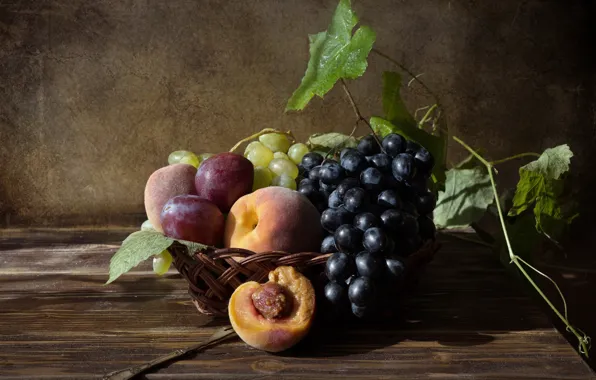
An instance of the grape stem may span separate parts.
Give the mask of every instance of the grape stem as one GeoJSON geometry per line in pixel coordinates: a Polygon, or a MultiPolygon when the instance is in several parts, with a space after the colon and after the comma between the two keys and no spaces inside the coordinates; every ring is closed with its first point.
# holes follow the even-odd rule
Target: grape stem
{"type": "Polygon", "coordinates": [[[580,330],[571,325],[567,318],[566,303],[560,289],[556,286],[557,290],[562,297],[565,310],[565,316],[559,311],[525,270],[523,264],[535,271],[539,274],[547,278],[554,283],[552,279],[528,264],[522,259],[514,253],[509,238],[503,214],[499,200],[498,193],[493,173],[493,163],[489,162],[468,145],[456,136],[452,136],[454,140],[461,145],[479,160],[487,169],[493,192],[499,218],[510,259],[510,263],[513,263],[527,280],[553,311],[558,318],[566,325],[566,330],[572,333],[579,341],[578,351],[589,358],[588,352],[590,348],[590,338],[580,330]]]}
{"type": "Polygon", "coordinates": [[[403,71],[412,77],[412,80],[416,81],[434,98],[436,103],[439,108],[442,108],[438,97],[420,78],[419,80],[419,75],[417,75],[412,72],[406,67],[398,61],[394,59],[386,54],[375,48],[371,51],[380,56],[397,66],[403,71]]]}
{"type": "Polygon", "coordinates": [[[351,93],[344,79],[342,77],[340,80],[343,88],[354,111],[357,117],[356,128],[357,128],[360,121],[364,122],[369,128],[371,131],[373,136],[380,147],[381,151],[385,152],[379,139],[374,130],[368,121],[362,115],[358,107],[355,102],[351,93]]]}
{"type": "Polygon", "coordinates": [[[491,165],[497,165],[503,163],[520,158],[527,157],[538,157],[542,156],[538,153],[532,152],[525,152],[527,153],[522,153],[502,159],[490,162],[491,165]]]}
{"type": "Polygon", "coordinates": [[[233,153],[244,143],[257,138],[263,135],[271,133],[277,133],[286,135],[290,138],[292,143],[296,142],[296,138],[294,136],[291,131],[282,131],[277,129],[271,128],[266,128],[262,130],[243,139],[238,142],[231,148],[229,152],[233,153]]]}

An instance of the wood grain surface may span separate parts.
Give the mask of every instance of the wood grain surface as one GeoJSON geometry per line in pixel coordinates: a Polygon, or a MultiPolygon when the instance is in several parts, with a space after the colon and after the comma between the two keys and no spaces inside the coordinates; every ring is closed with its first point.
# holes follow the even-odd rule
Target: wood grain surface
{"type": "MultiPolygon", "coordinates": [[[[305,341],[286,353],[273,355],[250,348],[238,340],[230,341],[145,375],[145,379],[281,379],[286,378],[427,379],[596,379],[594,374],[554,328],[536,305],[521,293],[490,252],[464,242],[445,240],[441,250],[426,272],[416,293],[406,300],[403,319],[373,325],[316,327],[305,341]]],[[[105,286],[109,259],[130,229],[80,230],[0,230],[0,379],[99,379],[106,373],[146,361],[168,352],[203,340],[229,321],[199,315],[190,302],[184,281],[173,271],[160,279],[153,275],[149,263],[145,263],[109,286],[105,286]]]]}

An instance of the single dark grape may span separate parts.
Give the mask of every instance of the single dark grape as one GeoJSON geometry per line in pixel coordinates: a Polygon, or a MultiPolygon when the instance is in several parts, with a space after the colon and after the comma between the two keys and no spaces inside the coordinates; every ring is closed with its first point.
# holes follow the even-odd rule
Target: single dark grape
{"type": "Polygon", "coordinates": [[[378,217],[372,213],[368,212],[362,212],[364,213],[357,214],[354,218],[353,225],[357,228],[364,232],[368,229],[372,227],[376,227],[380,226],[380,221],[378,217]]]}
{"type": "Polygon", "coordinates": [[[403,216],[403,220],[402,225],[400,229],[402,234],[409,237],[416,235],[417,237],[419,232],[419,227],[417,219],[417,216],[412,215],[404,212],[403,216]]]}
{"type": "Polygon", "coordinates": [[[366,156],[370,156],[380,152],[380,147],[373,135],[367,135],[361,139],[357,146],[357,150],[366,156]]]}
{"type": "Polygon", "coordinates": [[[392,133],[386,136],[383,140],[382,144],[384,149],[386,153],[392,157],[395,157],[399,154],[404,152],[406,148],[406,142],[404,138],[400,135],[392,133]]]}
{"type": "Polygon", "coordinates": [[[316,200],[316,199],[319,195],[319,191],[313,184],[304,182],[303,184],[303,181],[308,181],[308,179],[303,179],[305,180],[302,180],[298,188],[298,192],[305,196],[310,200],[316,200]]]}
{"type": "Polygon", "coordinates": [[[383,256],[379,254],[375,254],[367,251],[363,251],[356,256],[355,261],[356,267],[359,275],[369,277],[373,279],[377,279],[381,278],[384,274],[386,267],[385,260],[383,256]]]}
{"type": "Polygon", "coordinates": [[[342,202],[339,197],[337,190],[333,190],[335,191],[332,191],[328,199],[328,207],[331,208],[337,208],[342,205],[342,202]]]}
{"type": "Polygon", "coordinates": [[[388,232],[393,233],[400,233],[403,225],[404,215],[402,211],[394,209],[388,209],[381,214],[380,218],[383,226],[388,232]]]}
{"type": "Polygon", "coordinates": [[[413,141],[409,140],[406,143],[405,152],[413,156],[420,150],[421,146],[421,145],[413,141]]]}
{"type": "Polygon", "coordinates": [[[400,198],[405,202],[416,202],[418,195],[418,193],[416,189],[408,184],[407,184],[403,182],[397,182],[399,183],[397,188],[396,189],[400,198]]]}
{"type": "Polygon", "coordinates": [[[321,215],[321,224],[324,229],[331,233],[335,232],[339,226],[351,223],[353,214],[349,212],[342,206],[335,209],[328,208],[323,211],[321,215]]]}
{"type": "Polygon", "coordinates": [[[422,216],[418,218],[419,232],[420,236],[424,241],[432,239],[435,239],[436,230],[436,226],[431,218],[427,216],[422,216]]]}
{"type": "Polygon", "coordinates": [[[402,257],[395,255],[388,255],[385,260],[386,275],[391,282],[396,282],[402,280],[406,268],[404,260],[402,257]]]}
{"type": "Polygon", "coordinates": [[[434,159],[431,153],[424,147],[420,147],[420,149],[416,152],[414,156],[417,167],[419,171],[424,173],[428,175],[430,174],[434,166],[434,159]]]}
{"type": "Polygon", "coordinates": [[[325,272],[328,279],[332,281],[340,283],[345,281],[351,276],[355,274],[355,265],[353,257],[350,256],[343,252],[334,252],[329,258],[326,263],[326,267],[325,272]]]}
{"type": "Polygon", "coordinates": [[[338,250],[335,244],[334,236],[333,235],[329,235],[323,239],[321,246],[321,253],[333,253],[338,251],[338,250]]]}
{"type": "Polygon", "coordinates": [[[364,277],[358,277],[352,281],[348,289],[348,295],[350,302],[356,305],[361,306],[365,306],[374,304],[376,300],[376,291],[375,286],[373,282],[370,278],[364,277]]]}
{"type": "Polygon", "coordinates": [[[332,304],[338,306],[347,303],[348,300],[346,287],[345,287],[340,284],[336,282],[328,282],[324,288],[324,294],[326,299],[332,304]]]}
{"type": "Polygon", "coordinates": [[[374,308],[371,306],[359,306],[355,304],[351,303],[351,308],[352,314],[356,317],[360,319],[367,319],[374,315],[374,308]]]}
{"type": "Polygon", "coordinates": [[[370,160],[371,165],[378,169],[382,172],[391,172],[391,168],[392,158],[387,154],[383,153],[379,153],[374,155],[373,155],[370,160]]]}
{"type": "Polygon", "coordinates": [[[389,189],[390,190],[385,190],[381,192],[377,198],[377,204],[387,208],[401,208],[402,204],[401,200],[398,195],[396,191],[389,189]]]}
{"type": "Polygon", "coordinates": [[[398,180],[407,181],[411,180],[415,174],[415,167],[414,158],[410,155],[406,153],[400,153],[393,159],[392,164],[392,173],[394,177],[398,180]]]}
{"type": "Polygon", "coordinates": [[[349,175],[358,175],[360,172],[368,167],[368,162],[363,154],[356,150],[351,152],[346,153],[341,159],[341,166],[345,171],[349,175]]]}
{"type": "Polygon", "coordinates": [[[434,193],[430,191],[426,191],[417,197],[417,202],[416,207],[419,215],[426,215],[432,213],[436,205],[436,199],[434,193]]]}
{"type": "Polygon", "coordinates": [[[354,148],[344,148],[340,153],[340,160],[347,154],[353,152],[358,152],[358,150],[354,148]]]}
{"type": "Polygon", "coordinates": [[[357,187],[355,187],[350,189],[345,193],[343,201],[346,209],[351,212],[356,213],[363,211],[369,202],[369,198],[364,189],[357,187]]]}
{"type": "Polygon", "coordinates": [[[349,178],[346,178],[339,184],[337,188],[338,194],[342,202],[346,192],[350,189],[356,187],[360,187],[360,182],[358,178],[351,177],[347,177],[349,178]]]}
{"type": "Polygon", "coordinates": [[[345,224],[338,227],[334,234],[335,240],[336,245],[340,251],[353,253],[359,251],[362,245],[362,231],[354,227],[350,224],[345,224]]]}
{"type": "Polygon", "coordinates": [[[314,181],[309,178],[304,178],[299,182],[298,189],[299,189],[303,186],[310,185],[314,187],[316,189],[318,189],[319,185],[318,181],[314,181]]]}
{"type": "Polygon", "coordinates": [[[345,173],[342,167],[336,162],[326,162],[321,168],[319,173],[320,181],[326,184],[331,185],[338,185],[345,176],[345,173]]]}
{"type": "Polygon", "coordinates": [[[362,187],[368,190],[382,190],[383,184],[383,175],[379,169],[373,167],[369,167],[363,171],[360,175],[360,180],[362,187]]]}
{"type": "Polygon", "coordinates": [[[312,168],[309,172],[309,176],[308,178],[315,182],[319,182],[320,178],[320,171],[322,167],[320,165],[312,168]]]}
{"type": "Polygon", "coordinates": [[[304,155],[302,159],[301,163],[304,168],[309,171],[313,169],[315,167],[320,165],[323,161],[323,157],[319,153],[313,152],[309,152],[304,155]]]}
{"type": "Polygon", "coordinates": [[[370,252],[375,253],[380,252],[386,249],[388,244],[387,240],[387,236],[385,232],[381,228],[377,227],[371,227],[364,232],[363,237],[363,245],[366,250],[370,252]]]}

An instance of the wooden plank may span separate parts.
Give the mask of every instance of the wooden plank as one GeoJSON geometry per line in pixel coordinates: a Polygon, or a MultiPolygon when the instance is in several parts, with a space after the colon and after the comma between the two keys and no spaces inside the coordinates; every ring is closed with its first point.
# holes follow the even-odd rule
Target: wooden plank
{"type": "MultiPolygon", "coordinates": [[[[464,243],[448,241],[425,274],[417,292],[406,300],[402,319],[381,324],[354,326],[348,329],[337,326],[316,327],[305,341],[288,352],[274,355],[252,349],[237,340],[209,349],[190,359],[177,362],[155,373],[146,375],[146,379],[253,379],[308,378],[493,379],[596,379],[594,375],[535,305],[519,292],[490,253],[464,243]]],[[[174,271],[159,279],[150,272],[150,263],[145,263],[109,286],[104,286],[109,258],[130,230],[77,231],[73,230],[40,230],[32,232],[13,230],[0,233],[0,378],[5,379],[95,379],[108,372],[139,363],[206,338],[228,321],[199,315],[188,299],[185,282],[174,271]]]]}

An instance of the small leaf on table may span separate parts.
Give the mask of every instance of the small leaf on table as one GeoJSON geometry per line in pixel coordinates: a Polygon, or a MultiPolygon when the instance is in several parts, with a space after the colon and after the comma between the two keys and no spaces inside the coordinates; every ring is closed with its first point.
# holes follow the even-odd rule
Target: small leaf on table
{"type": "Polygon", "coordinates": [[[315,94],[322,98],[335,84],[339,79],[354,79],[360,77],[365,71],[367,67],[367,59],[376,38],[375,32],[367,26],[360,26],[352,36],[352,31],[358,22],[358,18],[351,8],[350,0],[340,0],[327,30],[314,35],[309,36],[310,45],[309,49],[310,57],[305,74],[300,85],[295,91],[287,103],[286,110],[303,110],[315,94]]]}
{"type": "Polygon", "coordinates": [[[434,212],[434,219],[435,223],[438,228],[462,228],[480,220],[485,213],[488,206],[493,203],[494,199],[489,176],[483,168],[475,168],[471,169],[452,169],[447,172],[445,186],[445,191],[440,191],[438,197],[437,206],[434,212]]]}

